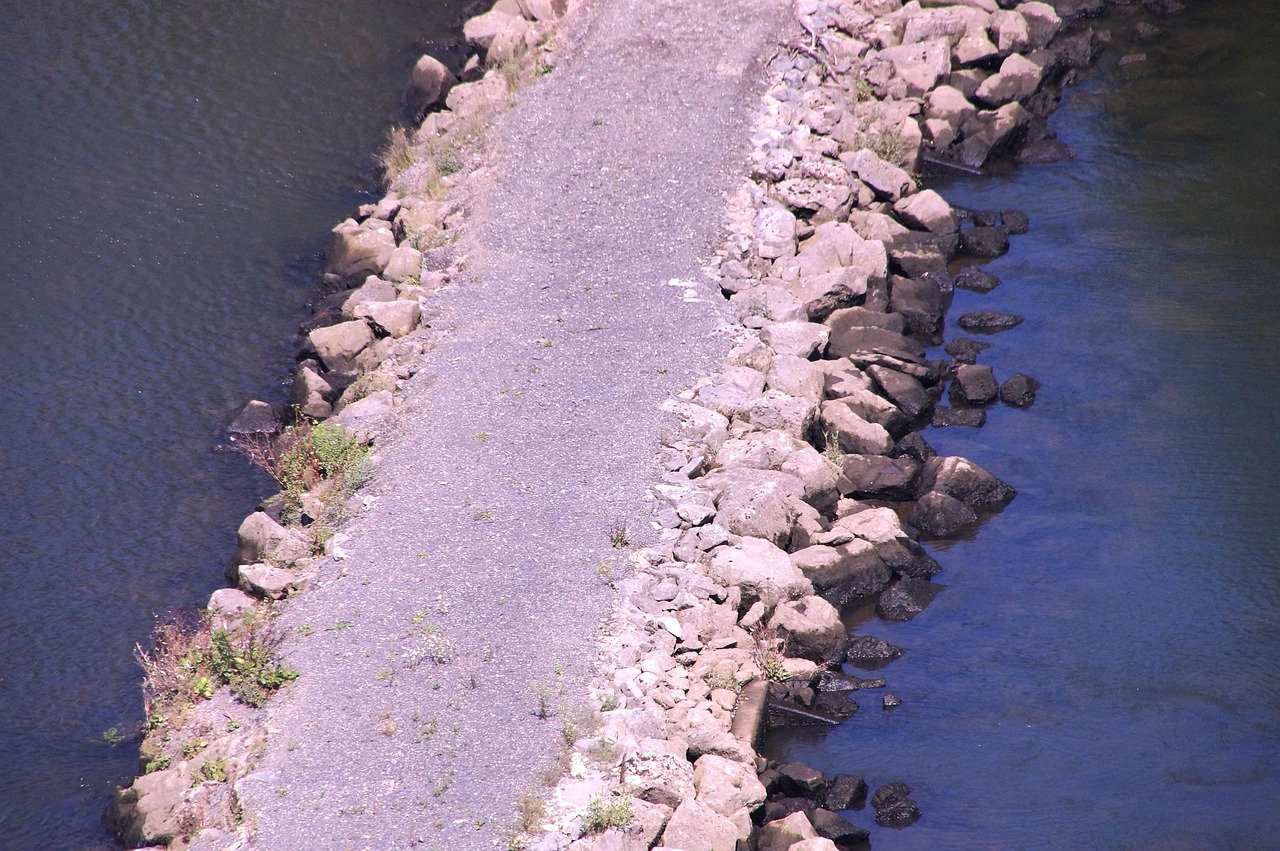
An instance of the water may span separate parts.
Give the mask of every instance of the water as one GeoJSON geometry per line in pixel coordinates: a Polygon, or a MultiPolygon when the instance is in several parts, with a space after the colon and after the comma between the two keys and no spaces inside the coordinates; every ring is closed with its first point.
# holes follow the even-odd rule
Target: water
{"type": "Polygon", "coordinates": [[[372,195],[377,183],[371,156],[399,112],[399,95],[423,39],[449,36],[461,3],[448,0],[194,2],[190,0],[0,2],[0,356],[5,377],[0,436],[0,818],[0,848],[110,848],[98,820],[113,785],[132,778],[137,743],[109,746],[101,736],[112,727],[131,735],[143,717],[132,647],[149,635],[156,614],[202,603],[221,582],[237,523],[269,487],[238,457],[212,453],[226,416],[249,397],[283,399],[279,383],[295,350],[289,335],[306,312],[329,228],[372,195]]]}
{"type": "Polygon", "coordinates": [[[1196,5],[1152,45],[1146,66],[1116,67],[1116,53],[1072,94],[1052,124],[1079,155],[1075,162],[1020,169],[1003,177],[943,181],[938,188],[954,203],[985,209],[1019,208],[1031,214],[1032,231],[989,268],[1005,282],[989,296],[958,292],[952,316],[980,308],[1026,315],[1020,328],[994,337],[984,359],[1003,377],[1022,370],[1045,383],[1036,406],[1026,412],[997,407],[984,430],[930,430],[926,436],[941,453],[968,456],[1019,488],[1019,497],[971,540],[938,552],[945,590],[922,616],[906,624],[869,623],[859,628],[909,649],[883,672],[904,706],[884,713],[875,692],[862,693],[862,712],[836,732],[792,731],[772,736],[769,753],[800,759],[829,772],[863,773],[871,784],[905,779],[925,815],[906,831],[875,828],[869,810],[854,815],[878,849],[1258,849],[1280,848],[1280,506],[1274,491],[1280,435],[1273,365],[1280,329],[1276,274],[1280,262],[1280,15],[1265,1],[1232,0],[1196,5]]]}

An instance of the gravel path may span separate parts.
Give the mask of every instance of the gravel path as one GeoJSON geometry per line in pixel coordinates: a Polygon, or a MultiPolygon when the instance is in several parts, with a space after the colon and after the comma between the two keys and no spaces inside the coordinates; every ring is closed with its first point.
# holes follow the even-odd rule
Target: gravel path
{"type": "Polygon", "coordinates": [[[598,0],[575,20],[556,70],[525,91],[495,133],[497,175],[474,222],[481,261],[475,279],[440,293],[442,339],[411,386],[399,418],[401,432],[381,453],[373,507],[349,526],[348,559],[326,570],[317,586],[286,607],[287,655],[304,676],[272,703],[268,720],[273,732],[259,771],[243,784],[248,816],[260,826],[257,849],[504,848],[521,796],[538,788],[563,741],[563,724],[594,671],[596,633],[613,597],[604,575],[627,561],[610,543],[610,527],[623,522],[641,542],[649,524],[644,488],[657,480],[658,403],[712,368],[727,349],[725,303],[700,270],[713,251],[725,198],[741,171],[760,80],[756,63],[787,25],[787,4],[776,0],[598,0]],[[697,280],[695,301],[667,281],[697,280]],[[537,717],[543,700],[553,715],[537,717]]]}

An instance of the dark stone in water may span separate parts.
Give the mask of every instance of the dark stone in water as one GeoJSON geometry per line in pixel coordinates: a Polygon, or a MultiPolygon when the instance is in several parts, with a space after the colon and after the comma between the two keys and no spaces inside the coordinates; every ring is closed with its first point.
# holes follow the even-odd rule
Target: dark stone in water
{"type": "Polygon", "coordinates": [[[881,638],[863,635],[851,637],[846,651],[846,661],[860,668],[868,670],[873,670],[881,668],[903,655],[904,649],[891,644],[881,638]]]}
{"type": "Polygon", "coordinates": [[[877,823],[883,826],[901,828],[914,823],[921,814],[918,808],[909,796],[912,790],[906,783],[890,783],[880,787],[875,791],[871,801],[877,823]]]}
{"type": "Polygon", "coordinates": [[[980,427],[985,424],[986,414],[982,408],[949,408],[939,406],[933,410],[932,425],[937,428],[954,426],[967,427],[980,427]]]}
{"type": "Polygon", "coordinates": [[[1024,321],[1023,317],[999,312],[981,311],[964,314],[958,320],[958,325],[964,330],[971,333],[996,333],[1012,329],[1024,321]]]}
{"type": "Polygon", "coordinates": [[[832,779],[823,803],[824,807],[831,811],[842,810],[860,809],[865,806],[868,789],[864,780],[860,777],[848,774],[838,774],[832,779]]]}
{"type": "Polygon", "coordinates": [[[889,541],[879,545],[877,551],[883,562],[900,575],[926,579],[939,573],[942,567],[916,542],[908,538],[889,541]]]}
{"type": "Polygon", "coordinates": [[[1020,235],[1029,232],[1029,217],[1025,212],[1016,210],[1007,210],[1001,212],[1001,224],[1006,233],[1012,235],[1020,235]]]}
{"type": "Polygon", "coordinates": [[[988,293],[1002,283],[998,277],[978,267],[970,266],[964,268],[955,276],[954,283],[956,287],[967,290],[982,293],[988,293]]]}
{"type": "Polygon", "coordinates": [[[1050,164],[1073,159],[1075,155],[1073,150],[1070,146],[1058,139],[1046,139],[1025,145],[1018,152],[1015,159],[1018,164],[1050,164]]]}
{"type": "Polygon", "coordinates": [[[819,808],[809,814],[810,821],[818,835],[830,840],[839,847],[847,847],[860,843],[865,843],[869,838],[869,832],[854,825],[845,818],[830,810],[819,808]]]}
{"type": "Polygon", "coordinates": [[[803,812],[807,815],[815,808],[815,804],[807,798],[795,796],[781,798],[767,802],[764,807],[764,822],[776,821],[798,812],[803,812]]]}
{"type": "Polygon", "coordinates": [[[850,692],[819,692],[813,702],[813,708],[839,721],[846,721],[860,710],[859,705],[849,696],[850,692]]]}
{"type": "Polygon", "coordinates": [[[906,278],[896,275],[890,275],[890,311],[904,317],[908,332],[926,339],[933,339],[938,333],[951,300],[949,293],[944,294],[934,274],[913,278],[906,278]]]}
{"type": "Polygon", "coordinates": [[[911,458],[890,458],[882,456],[846,455],[842,470],[852,486],[848,494],[857,498],[903,500],[913,499],[916,494],[921,463],[911,458]]]}
{"type": "Polygon", "coordinates": [[[1144,8],[1153,14],[1161,16],[1169,16],[1179,14],[1185,11],[1186,7],[1180,0],[1143,0],[1142,4],[1144,8]]]}
{"type": "Polygon", "coordinates": [[[960,224],[971,224],[977,227],[991,227],[996,225],[999,219],[999,215],[997,211],[981,210],[964,210],[956,209],[959,216],[960,224]]]}
{"type": "Polygon", "coordinates": [[[978,519],[972,508],[959,499],[944,493],[934,491],[926,494],[916,501],[911,510],[909,521],[913,526],[930,537],[941,538],[950,537],[976,524],[978,519]]]}
{"type": "Polygon", "coordinates": [[[941,589],[927,580],[910,577],[904,577],[889,586],[879,597],[876,607],[877,615],[886,621],[908,621],[923,611],[941,589]]]}
{"type": "Polygon", "coordinates": [[[862,687],[863,680],[836,671],[824,670],[819,673],[817,684],[817,689],[822,692],[833,692],[842,693],[855,691],[862,687]]]}
{"type": "Polygon", "coordinates": [[[896,708],[900,706],[902,702],[897,696],[891,693],[887,693],[883,696],[882,703],[882,708],[885,710],[896,708]]]}
{"type": "Polygon", "coordinates": [[[936,452],[919,433],[912,432],[898,440],[892,453],[894,457],[908,457],[922,463],[933,457],[936,457],[936,452]]]}
{"type": "Polygon", "coordinates": [[[1101,47],[1095,40],[1093,30],[1087,28],[1080,31],[1055,38],[1051,48],[1061,65],[1069,69],[1082,70],[1093,64],[1101,47]]]}
{"type": "Polygon", "coordinates": [[[1135,41],[1149,40],[1163,33],[1163,29],[1155,25],[1148,22],[1139,22],[1132,27],[1129,33],[1131,39],[1135,41]]]}
{"type": "Polygon", "coordinates": [[[1001,384],[999,394],[1002,401],[1008,405],[1020,408],[1027,408],[1035,403],[1037,391],[1041,385],[1038,381],[1024,374],[1017,373],[1001,384]]]}
{"type": "Polygon", "coordinates": [[[960,232],[961,244],[963,252],[971,256],[993,258],[1007,253],[1009,246],[1008,233],[1001,227],[984,227],[967,228],[960,232]]]}
{"type": "Polygon", "coordinates": [[[1061,19],[1065,22],[1075,19],[1100,16],[1104,14],[1106,9],[1105,0],[1052,0],[1051,4],[1061,19]]]}
{"type": "Polygon", "coordinates": [[[986,365],[960,364],[957,369],[955,377],[950,387],[949,394],[952,404],[959,407],[985,405],[995,400],[998,394],[998,385],[991,367],[986,365]]]}
{"type": "Polygon", "coordinates": [[[926,464],[922,472],[922,484],[926,489],[953,496],[977,511],[994,511],[1005,507],[1017,494],[1016,489],[1002,481],[988,471],[973,462],[958,456],[948,456],[933,459],[926,464]]]}
{"type": "Polygon", "coordinates": [[[872,377],[888,398],[898,406],[908,418],[913,420],[925,413],[932,405],[932,401],[919,380],[887,367],[873,364],[867,367],[866,372],[872,377]]]}
{"type": "Polygon", "coordinates": [[[948,342],[944,347],[945,351],[954,358],[956,362],[963,364],[971,364],[976,363],[977,355],[989,348],[991,344],[966,337],[960,337],[948,342]]]}
{"type": "Polygon", "coordinates": [[[281,413],[276,407],[265,402],[256,400],[252,400],[245,405],[235,417],[228,427],[228,432],[233,436],[262,435],[272,435],[278,433],[281,429],[281,413]]]}

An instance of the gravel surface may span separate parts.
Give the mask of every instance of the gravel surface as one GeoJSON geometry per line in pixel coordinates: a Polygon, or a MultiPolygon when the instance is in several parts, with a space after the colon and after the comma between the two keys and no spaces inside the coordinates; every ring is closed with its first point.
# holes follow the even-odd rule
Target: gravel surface
{"type": "Polygon", "coordinates": [[[563,744],[563,726],[594,672],[597,632],[614,594],[603,574],[626,569],[626,553],[611,547],[610,528],[624,523],[634,544],[650,536],[644,489],[660,477],[654,459],[663,422],[656,405],[712,369],[727,349],[726,304],[701,270],[713,252],[727,193],[742,174],[751,114],[762,82],[757,63],[788,25],[787,4],[773,0],[600,0],[577,16],[555,70],[524,91],[494,134],[496,174],[472,223],[477,242],[475,278],[440,292],[439,343],[407,392],[396,435],[380,452],[371,508],[348,526],[348,559],[326,567],[317,586],[285,606],[286,655],[303,675],[269,707],[270,744],[256,774],[242,783],[248,817],[259,825],[257,849],[505,848],[523,794],[536,791],[563,744]],[[673,278],[696,281],[692,298],[673,278]]]}

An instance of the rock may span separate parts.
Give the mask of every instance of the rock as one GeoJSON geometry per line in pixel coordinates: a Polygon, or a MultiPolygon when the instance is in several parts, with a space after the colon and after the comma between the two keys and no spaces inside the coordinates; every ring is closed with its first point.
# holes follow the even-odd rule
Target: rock
{"type": "Polygon", "coordinates": [[[356,439],[367,439],[379,431],[390,418],[394,407],[394,397],[390,391],[382,390],[373,393],[344,407],[331,421],[343,427],[356,439]]]}
{"type": "Polygon", "coordinates": [[[899,223],[892,217],[882,213],[860,210],[850,212],[849,222],[857,234],[867,240],[889,243],[909,233],[908,229],[899,223]]]}
{"type": "Polygon", "coordinates": [[[247,593],[235,588],[222,588],[213,592],[208,603],[207,607],[210,612],[217,612],[227,615],[237,615],[255,609],[257,605],[257,601],[247,593]]]}
{"type": "Polygon", "coordinates": [[[849,489],[846,494],[862,499],[910,500],[916,496],[919,482],[920,463],[908,457],[894,458],[878,455],[864,455],[850,454],[845,457],[842,471],[849,484],[849,489]]]}
{"type": "Polygon", "coordinates": [[[896,457],[910,457],[922,463],[937,454],[926,440],[918,433],[913,432],[906,435],[897,442],[892,454],[896,457]]]}
{"type": "Polygon", "coordinates": [[[752,423],[762,429],[783,431],[799,439],[803,439],[809,434],[817,412],[816,400],[809,398],[796,398],[777,390],[768,390],[739,409],[737,416],[739,420],[752,423]]]}
{"type": "Polygon", "coordinates": [[[796,812],[781,819],[767,823],[757,832],[757,851],[787,851],[801,841],[817,838],[817,834],[804,812],[796,812]]]}
{"type": "Polygon", "coordinates": [[[905,649],[893,645],[884,640],[877,637],[865,636],[850,636],[846,651],[846,661],[850,664],[865,670],[874,670],[882,668],[903,655],[905,649]]]}
{"type": "Polygon", "coordinates": [[[265,599],[279,600],[300,590],[298,573],[264,564],[253,564],[239,566],[238,586],[243,592],[265,599]]]}
{"type": "Polygon", "coordinates": [[[780,322],[768,326],[761,331],[761,339],[778,354],[787,354],[805,358],[810,358],[826,349],[830,331],[825,325],[807,322],[780,322]]]}
{"type": "MultiPolygon", "coordinates": [[[[295,529],[287,529],[260,510],[248,516],[238,528],[238,546],[232,567],[248,564],[270,563],[276,565],[291,564],[310,555],[311,543],[303,533],[295,529]]],[[[238,571],[231,573],[230,578],[238,582],[238,571]]]]}
{"type": "Polygon", "coordinates": [[[896,708],[901,705],[901,700],[895,695],[891,693],[885,693],[882,699],[882,708],[885,710],[896,708]]]}
{"type": "Polygon", "coordinates": [[[1002,401],[1011,406],[1021,408],[1027,408],[1034,404],[1037,391],[1041,385],[1037,380],[1021,373],[1016,373],[1000,385],[999,394],[1002,401]]]}
{"type": "Polygon", "coordinates": [[[449,92],[446,98],[446,105],[459,121],[474,118],[484,119],[506,104],[510,98],[510,90],[503,75],[491,71],[477,81],[455,85],[449,92]]]}
{"type": "Polygon", "coordinates": [[[937,193],[930,188],[896,201],[893,206],[894,214],[906,224],[935,233],[952,233],[958,230],[957,218],[950,205],[937,193]]]}
{"type": "Polygon", "coordinates": [[[865,183],[877,192],[879,196],[895,202],[915,189],[915,184],[908,172],[897,166],[887,162],[870,150],[863,149],[855,153],[841,156],[841,161],[865,183]]]}
{"type": "Polygon", "coordinates": [[[661,842],[663,847],[684,849],[688,851],[735,851],[740,833],[738,826],[727,817],[698,800],[690,799],[678,803],[674,812],[662,834],[661,842]]]}
{"type": "Polygon", "coordinates": [[[550,21],[563,17],[569,9],[570,0],[518,0],[521,13],[525,18],[535,21],[550,21]]]}
{"type": "Polygon", "coordinates": [[[814,213],[816,218],[827,220],[839,219],[848,214],[852,199],[852,189],[847,184],[812,178],[795,178],[784,180],[774,185],[773,190],[779,201],[789,207],[814,213]]]}
{"type": "Polygon", "coordinates": [[[411,332],[417,327],[421,317],[421,311],[417,301],[397,300],[398,301],[376,302],[360,305],[356,310],[357,317],[369,319],[379,329],[394,338],[400,338],[411,332]]]}
{"type": "Polygon", "coordinates": [[[907,278],[894,275],[889,278],[891,288],[889,307],[892,312],[904,318],[909,333],[927,340],[936,339],[950,302],[950,280],[945,281],[949,291],[944,294],[932,272],[916,278],[907,278]]]}
{"type": "Polygon", "coordinates": [[[256,435],[275,436],[281,429],[280,412],[273,406],[263,401],[251,400],[241,409],[228,427],[228,432],[233,438],[256,435]]]}
{"type": "Polygon", "coordinates": [[[449,90],[457,81],[453,74],[440,61],[429,55],[423,55],[414,66],[404,96],[404,103],[415,121],[420,119],[423,114],[444,101],[449,90]]]}
{"type": "Polygon", "coordinates": [[[992,106],[999,106],[1009,102],[1025,100],[1033,94],[1039,86],[1043,73],[1043,67],[1019,54],[1014,52],[1006,58],[1001,65],[999,72],[986,79],[978,88],[975,95],[978,100],[992,106]]]}
{"type": "Polygon", "coordinates": [[[398,298],[395,286],[388,281],[375,276],[369,276],[361,286],[351,291],[342,304],[342,315],[348,319],[356,318],[358,309],[367,305],[378,302],[393,302],[398,298]]]}
{"type": "Polygon", "coordinates": [[[738,312],[741,321],[757,318],[763,318],[772,322],[804,321],[808,319],[803,303],[786,288],[782,286],[765,284],[737,292],[730,298],[730,302],[738,312]]]}
{"type": "Polygon", "coordinates": [[[775,798],[764,805],[763,816],[766,823],[783,819],[795,813],[809,814],[815,807],[814,802],[807,797],[797,796],[775,798]]]}
{"type": "Polygon", "coordinates": [[[786,283],[805,277],[820,275],[841,268],[851,269],[855,275],[882,280],[887,273],[887,257],[883,243],[862,238],[845,222],[827,222],[817,227],[813,235],[802,244],[796,257],[781,258],[774,263],[774,273],[786,283]]]}
{"type": "Polygon", "coordinates": [[[498,34],[507,29],[516,16],[498,8],[494,8],[483,14],[467,19],[463,25],[463,34],[468,43],[482,51],[486,51],[498,34]]]}
{"type": "Polygon", "coordinates": [[[956,426],[977,428],[983,426],[986,420],[986,412],[981,408],[950,408],[942,406],[935,406],[933,413],[931,423],[935,428],[940,428],[956,426]]]}
{"type": "Polygon", "coordinates": [[[994,401],[998,393],[998,386],[991,367],[986,365],[961,364],[956,367],[955,377],[950,387],[950,397],[953,405],[984,405],[994,401]]]}
{"type": "Polygon", "coordinates": [[[822,591],[847,586],[855,581],[867,590],[858,596],[868,597],[874,594],[890,580],[890,573],[873,544],[862,539],[855,539],[833,546],[814,544],[790,554],[791,561],[812,583],[815,588],[822,591]]]}
{"type": "MultiPolygon", "coordinates": [[[[633,796],[652,803],[678,808],[685,803],[695,803],[694,771],[680,745],[664,739],[647,738],[639,740],[634,751],[622,761],[622,783],[633,796]]],[[[707,814],[724,818],[699,802],[697,807],[707,814]]],[[[734,828],[735,841],[738,833],[734,828]]]]}
{"type": "Polygon", "coordinates": [[[984,511],[1000,510],[1014,499],[1017,491],[978,465],[958,455],[934,458],[926,464],[922,473],[922,480],[927,488],[956,497],[975,510],[984,511]]]}
{"type": "Polygon", "coordinates": [[[867,785],[861,777],[847,774],[837,774],[831,781],[823,801],[823,806],[830,811],[860,809],[865,805],[867,793],[867,785]]]}
{"type": "MultiPolygon", "coordinates": [[[[511,19],[493,38],[486,50],[484,61],[486,68],[497,69],[511,62],[518,62],[529,47],[528,41],[531,31],[530,22],[520,15],[511,19]]],[[[538,38],[538,33],[534,33],[534,38],[538,38]]]]}
{"type": "Polygon", "coordinates": [[[784,600],[800,598],[813,593],[813,586],[799,568],[795,567],[785,552],[767,540],[743,536],[737,543],[715,549],[707,568],[708,576],[721,584],[742,589],[745,606],[757,599],[771,609],[784,600]]]}
{"type": "MultiPolygon", "coordinates": [[[[834,328],[877,328],[901,335],[905,333],[906,327],[906,320],[901,316],[895,313],[887,313],[873,310],[863,307],[850,307],[833,312],[828,318],[828,324],[834,328]]],[[[847,370],[853,368],[846,366],[847,370]]]]}
{"type": "Polygon", "coordinates": [[[734,534],[764,539],[780,547],[788,543],[796,514],[794,503],[804,497],[804,484],[793,476],[778,471],[747,468],[730,468],[716,471],[700,480],[717,495],[717,523],[734,534]]]}
{"type": "Polygon", "coordinates": [[[991,334],[1009,330],[1022,323],[1024,317],[1004,313],[984,311],[963,314],[957,321],[958,326],[969,333],[978,333],[991,334]]]}
{"type": "Polygon", "coordinates": [[[948,39],[940,38],[913,44],[882,48],[874,61],[878,63],[889,63],[895,76],[905,83],[907,96],[919,97],[930,91],[941,82],[946,82],[951,66],[951,45],[948,39]]]}
{"type": "Polygon", "coordinates": [[[870,801],[875,811],[876,822],[883,826],[901,828],[913,824],[920,816],[920,811],[910,797],[911,787],[904,783],[891,783],[878,787],[870,801]]]}
{"type": "Polygon", "coordinates": [[[333,228],[334,238],[329,251],[325,272],[345,282],[361,281],[369,275],[376,275],[383,271],[397,246],[391,229],[383,223],[385,229],[365,227],[350,219],[333,228]]]}
{"type": "Polygon", "coordinates": [[[829,602],[817,596],[808,596],[798,600],[783,602],[778,605],[768,623],[785,642],[785,652],[788,656],[812,659],[821,662],[839,661],[843,658],[846,635],[839,613],[829,602]]]}
{"type": "Polygon", "coordinates": [[[955,276],[954,285],[958,288],[981,293],[986,293],[996,288],[1001,282],[998,277],[977,267],[970,266],[964,268],[955,276]]]}
{"type": "Polygon", "coordinates": [[[838,851],[837,846],[830,840],[824,837],[817,837],[800,841],[790,846],[790,851],[838,851]]]}
{"type": "Polygon", "coordinates": [[[877,553],[887,566],[899,575],[920,578],[929,578],[940,572],[941,566],[916,542],[908,538],[901,538],[879,544],[877,548],[877,553]]]}
{"type": "Polygon", "coordinates": [[[1030,46],[1030,30],[1026,19],[1016,11],[997,11],[990,16],[990,31],[994,37],[997,48],[1002,55],[1007,55],[1024,51],[1030,46]]]}
{"type": "Polygon", "coordinates": [[[887,430],[881,425],[869,422],[857,414],[847,402],[847,398],[824,402],[821,406],[819,419],[825,433],[834,433],[840,449],[846,453],[864,455],[887,455],[892,449],[893,441],[887,430]]]}
{"type": "Polygon", "coordinates": [[[971,364],[975,363],[978,355],[989,348],[991,344],[964,337],[949,341],[944,347],[944,351],[953,357],[956,362],[963,364],[971,364]]]}
{"type": "Polygon", "coordinates": [[[802,277],[788,284],[788,290],[801,303],[807,317],[812,322],[822,322],[834,311],[850,304],[867,293],[867,276],[852,268],[839,268],[820,274],[802,277]]]}
{"type": "Polygon", "coordinates": [[[796,251],[796,217],[790,211],[780,207],[765,207],[756,214],[753,224],[755,233],[756,249],[760,257],[770,259],[792,256],[796,251]]]}
{"type": "Polygon", "coordinates": [[[933,599],[941,589],[927,580],[910,577],[903,577],[893,583],[881,594],[876,606],[877,615],[887,621],[907,621],[919,614],[933,599]]]}
{"type": "Polygon", "coordinates": [[[767,377],[767,384],[771,388],[793,397],[808,399],[816,403],[823,400],[825,376],[821,369],[812,361],[793,355],[779,355],[773,358],[767,377]]]}
{"type": "Polygon", "coordinates": [[[182,818],[186,793],[191,787],[191,773],[187,762],[183,761],[173,768],[142,775],[136,779],[129,788],[118,790],[107,817],[114,834],[128,846],[159,845],[167,846],[185,833],[182,818]]]}
{"type": "Polygon", "coordinates": [[[960,230],[961,247],[963,252],[971,256],[991,258],[1000,256],[1007,252],[1009,247],[1008,237],[1005,231],[998,227],[973,227],[960,230]]]}
{"type": "Polygon", "coordinates": [[[926,535],[937,538],[950,537],[976,524],[978,519],[972,508],[960,500],[947,494],[938,492],[929,492],[917,500],[911,510],[909,522],[926,535]]]}
{"type": "MultiPolygon", "coordinates": [[[[847,847],[851,845],[868,842],[869,832],[856,826],[845,818],[828,809],[818,808],[809,814],[810,821],[820,836],[837,844],[833,847],[847,847]]],[[[865,783],[862,791],[865,798],[865,783]]]]}
{"type": "Polygon", "coordinates": [[[1028,46],[1034,49],[1045,48],[1059,31],[1062,25],[1062,20],[1053,7],[1047,3],[1035,0],[1031,2],[1025,2],[1018,5],[1017,12],[1025,19],[1029,35],[1028,46]]]}
{"type": "Polygon", "coordinates": [[[831,332],[828,344],[828,356],[832,358],[842,358],[871,353],[887,355],[893,358],[915,363],[924,363],[924,349],[920,344],[900,334],[880,328],[855,325],[850,321],[852,315],[847,311],[836,311],[828,320],[831,332]]]}
{"type": "Polygon", "coordinates": [[[907,418],[914,420],[927,412],[933,406],[933,400],[923,386],[917,379],[886,367],[874,364],[867,367],[866,371],[875,381],[884,394],[890,398],[903,412],[907,418]]]}
{"type": "Polygon", "coordinates": [[[1011,210],[1001,211],[1001,225],[1008,234],[1015,235],[1020,235],[1029,232],[1029,217],[1024,211],[1011,210]]]}
{"type": "Polygon", "coordinates": [[[362,320],[355,320],[313,330],[307,337],[327,370],[341,374],[353,374],[355,357],[368,345],[373,342],[374,336],[367,323],[362,320]]]}
{"type": "Polygon", "coordinates": [[[421,277],[423,256],[422,252],[408,245],[399,245],[392,254],[386,266],[381,274],[388,281],[398,283],[417,281],[421,277]]]}
{"type": "Polygon", "coordinates": [[[331,385],[310,368],[302,367],[295,372],[289,398],[290,405],[297,408],[302,415],[316,419],[324,419],[331,415],[332,407],[328,399],[334,393],[331,385]]]}
{"type": "Polygon", "coordinates": [[[789,455],[779,468],[781,472],[791,475],[800,480],[804,487],[803,499],[809,505],[820,511],[831,511],[848,485],[838,467],[811,446],[805,444],[789,455]]]}
{"type": "Polygon", "coordinates": [[[696,799],[721,815],[732,817],[739,809],[754,810],[764,802],[766,795],[765,789],[758,779],[752,767],[712,754],[705,754],[698,758],[694,766],[694,780],[696,791],[696,799]]]}

